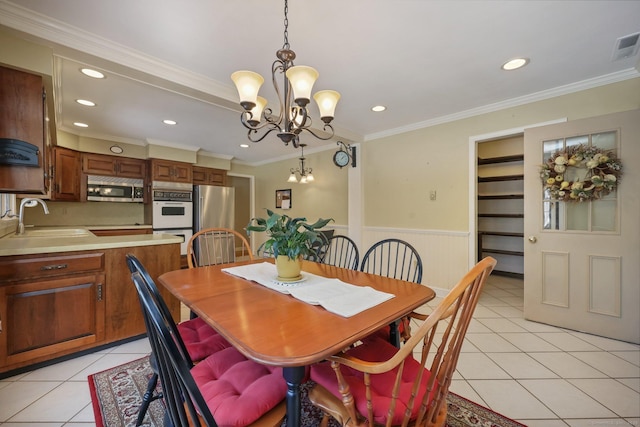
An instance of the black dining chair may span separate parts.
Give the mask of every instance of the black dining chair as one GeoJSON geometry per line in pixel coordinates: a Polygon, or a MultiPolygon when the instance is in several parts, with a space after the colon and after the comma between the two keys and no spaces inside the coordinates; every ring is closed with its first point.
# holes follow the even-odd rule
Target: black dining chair
{"type": "Polygon", "coordinates": [[[322,263],[348,269],[357,270],[359,263],[359,252],[356,243],[348,237],[343,235],[335,235],[329,239],[329,240],[321,260],[322,263]]]}
{"type": "MultiPolygon", "coordinates": [[[[423,268],[421,257],[415,248],[406,241],[394,238],[382,240],[372,245],[366,252],[362,259],[360,270],[364,272],[421,284],[423,268]]],[[[396,323],[376,332],[371,335],[384,335],[393,345],[400,346],[400,340],[405,341],[410,337],[410,321],[412,316],[424,321],[427,317],[416,312],[404,317],[396,323]]]]}
{"type": "MultiPolygon", "coordinates": [[[[126,254],[126,261],[131,274],[139,274],[144,285],[152,296],[159,310],[165,319],[171,319],[167,326],[173,334],[180,337],[179,343],[180,351],[184,353],[186,362],[192,366],[197,362],[218,351],[231,346],[231,344],[201,319],[197,318],[185,321],[178,324],[174,323],[169,308],[161,295],[155,283],[142,263],[133,254],[126,254]]],[[[150,362],[154,372],[148,383],[147,388],[143,396],[143,401],[140,407],[135,427],[141,426],[149,406],[152,401],[162,398],[162,394],[154,393],[157,386],[158,376],[157,361],[153,352],[150,357],[150,362]]]]}
{"type": "Polygon", "coordinates": [[[284,418],[286,408],[284,400],[288,388],[282,374],[282,368],[262,365],[247,359],[235,347],[228,347],[209,356],[195,365],[192,364],[179,334],[175,333],[173,320],[165,316],[142,275],[136,271],[132,275],[143,313],[152,352],[156,359],[157,372],[162,386],[162,398],[166,408],[165,425],[172,426],[202,426],[215,427],[219,425],[245,426],[250,425],[279,425],[284,418]]]}

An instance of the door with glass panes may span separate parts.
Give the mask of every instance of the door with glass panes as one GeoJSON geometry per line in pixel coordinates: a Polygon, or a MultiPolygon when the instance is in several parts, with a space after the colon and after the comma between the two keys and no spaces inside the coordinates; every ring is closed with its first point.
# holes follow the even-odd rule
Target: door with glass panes
{"type": "Polygon", "coordinates": [[[527,319],[631,342],[640,343],[640,188],[640,110],[625,112],[525,130],[525,267],[525,285],[524,314],[527,319]],[[585,164],[598,154],[602,157],[608,153],[618,158],[623,167],[620,172],[608,173],[604,183],[593,177],[596,173],[585,164]],[[617,174],[616,189],[605,194],[601,186],[610,185],[617,174]],[[554,171],[540,175],[544,170],[541,166],[550,160],[554,171]],[[556,179],[559,185],[552,185],[550,179],[556,179]],[[572,153],[577,155],[569,162],[572,153]]]}

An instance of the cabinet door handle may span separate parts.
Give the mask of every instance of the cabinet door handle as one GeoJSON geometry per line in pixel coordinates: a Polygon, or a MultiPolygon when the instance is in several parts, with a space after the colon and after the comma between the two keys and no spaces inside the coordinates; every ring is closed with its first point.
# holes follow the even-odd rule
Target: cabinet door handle
{"type": "Polygon", "coordinates": [[[51,265],[43,266],[39,269],[42,271],[59,270],[64,269],[68,267],[68,264],[54,264],[56,265],[51,265]]]}
{"type": "Polygon", "coordinates": [[[97,287],[97,301],[102,301],[103,297],[103,286],[102,284],[98,284],[97,287]]]}

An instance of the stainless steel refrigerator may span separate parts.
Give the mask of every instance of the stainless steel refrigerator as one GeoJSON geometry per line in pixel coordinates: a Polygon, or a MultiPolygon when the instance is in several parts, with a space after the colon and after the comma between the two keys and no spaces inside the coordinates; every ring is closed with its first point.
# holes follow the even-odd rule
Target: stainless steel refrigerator
{"type": "MultiPolygon", "coordinates": [[[[234,188],[230,187],[213,186],[205,185],[194,186],[193,197],[193,220],[194,234],[202,229],[213,228],[223,228],[234,229],[235,199],[235,193],[234,188]]],[[[230,237],[210,237],[216,241],[207,243],[213,244],[223,251],[234,251],[235,243],[233,236],[230,237]]],[[[195,249],[196,256],[198,256],[197,246],[195,249]]]]}

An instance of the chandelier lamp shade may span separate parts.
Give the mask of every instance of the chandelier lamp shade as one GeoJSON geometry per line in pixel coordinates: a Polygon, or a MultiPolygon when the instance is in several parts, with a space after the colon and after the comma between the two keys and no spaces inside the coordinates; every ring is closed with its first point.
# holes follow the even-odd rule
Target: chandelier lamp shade
{"type": "Polygon", "coordinates": [[[235,72],[230,76],[237,89],[242,107],[241,122],[248,130],[247,138],[253,142],[259,142],[274,130],[286,146],[290,143],[297,149],[300,145],[299,135],[305,130],[320,140],[330,140],[334,135],[334,130],[331,124],[340,94],[333,90],[324,90],[316,92],[313,97],[318,106],[322,123],[322,134],[312,128],[313,123],[308,109],[314,84],[320,74],[313,68],[301,65],[294,65],[295,53],[290,47],[288,39],[288,0],[285,0],[284,15],[284,43],[282,48],[275,53],[277,58],[272,65],[272,81],[278,98],[279,110],[277,115],[267,105],[267,100],[257,94],[265,79],[258,73],[244,70],[235,72]],[[282,87],[278,83],[278,78],[282,78],[282,87]]]}
{"type": "Polygon", "coordinates": [[[297,182],[301,184],[306,184],[315,180],[312,173],[312,168],[307,168],[305,165],[306,158],[304,156],[304,148],[307,144],[301,143],[299,145],[302,151],[301,150],[300,164],[299,168],[290,168],[290,175],[287,181],[292,183],[297,182]],[[298,180],[298,174],[301,177],[298,180]]]}

